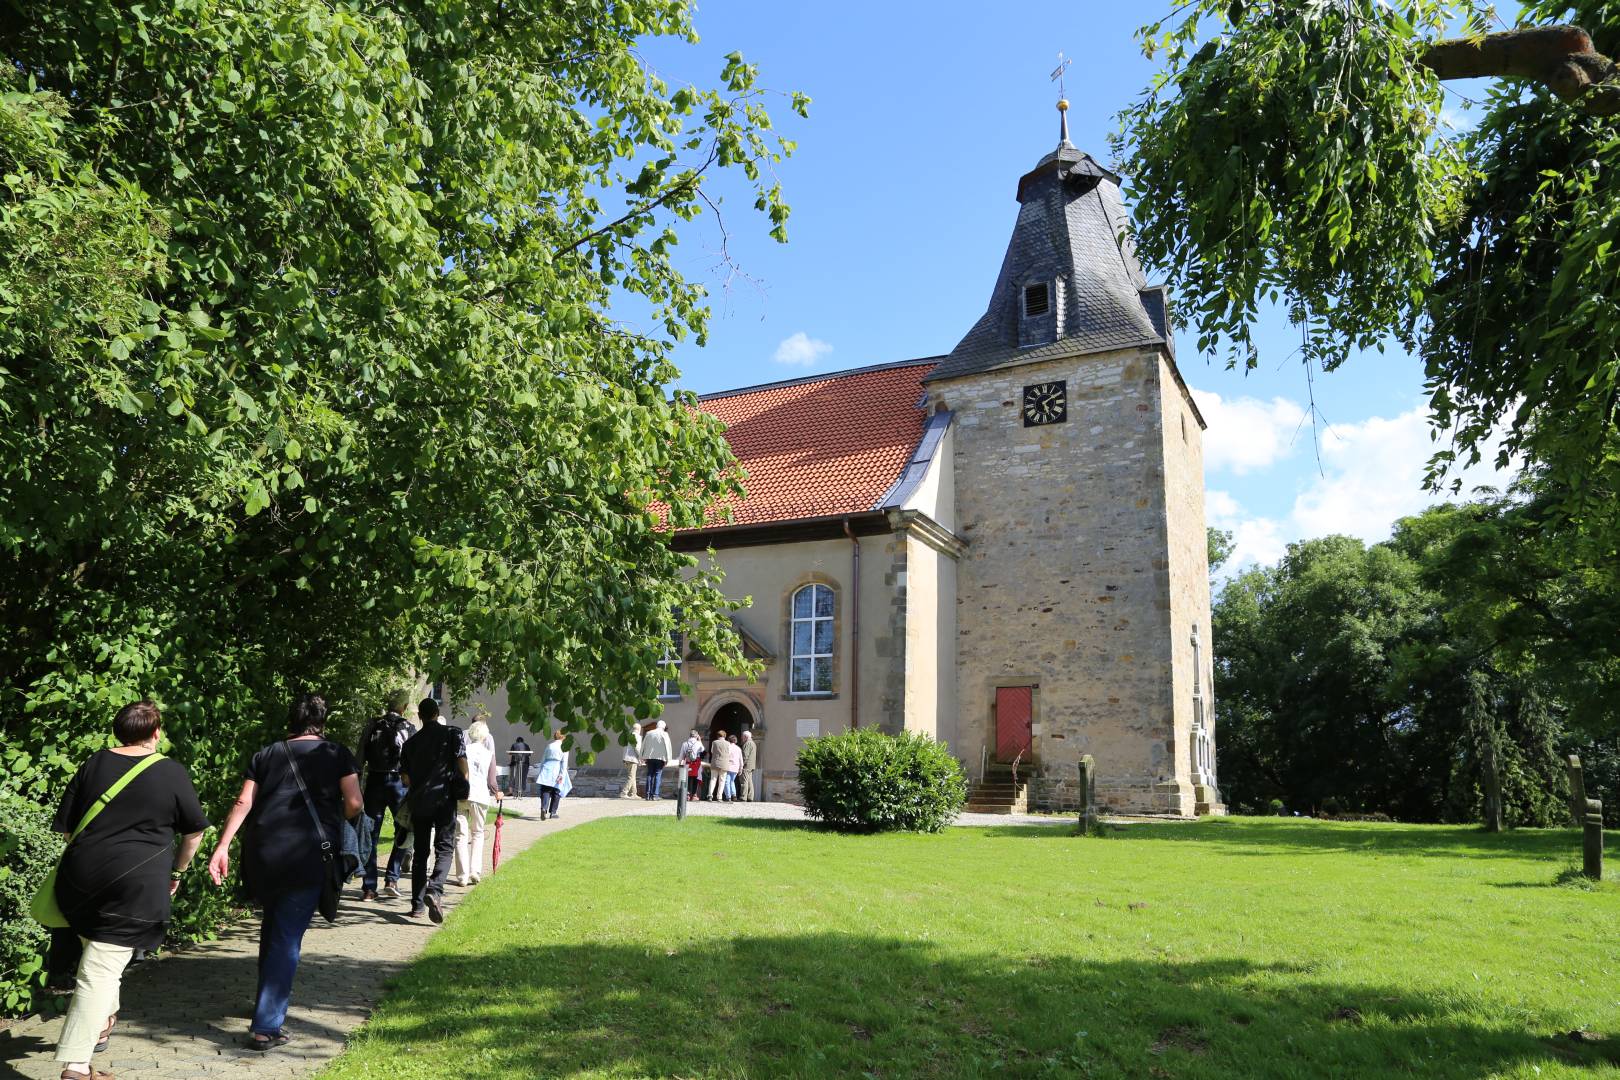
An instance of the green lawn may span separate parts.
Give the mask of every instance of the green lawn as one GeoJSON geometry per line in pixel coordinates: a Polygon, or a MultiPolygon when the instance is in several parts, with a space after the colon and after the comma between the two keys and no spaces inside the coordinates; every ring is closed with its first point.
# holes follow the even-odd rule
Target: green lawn
{"type": "Polygon", "coordinates": [[[939,836],[845,837],[775,822],[625,817],[586,825],[544,839],[473,892],[339,1060],[321,1074],[327,1080],[396,1077],[991,1077],[1620,1077],[1620,888],[1556,885],[1578,842],[1572,829],[1489,836],[1468,829],[1251,819],[1134,827],[1102,838],[1078,839],[1063,827],[952,829],[939,836]],[[1574,1028],[1614,1036],[1593,1044],[1568,1038],[1574,1028]]]}

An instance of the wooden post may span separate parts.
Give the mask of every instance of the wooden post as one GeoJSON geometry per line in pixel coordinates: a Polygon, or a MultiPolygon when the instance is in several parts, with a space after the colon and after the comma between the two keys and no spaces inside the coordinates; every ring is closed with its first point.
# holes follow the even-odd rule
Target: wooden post
{"type": "Polygon", "coordinates": [[[1577,755],[1569,755],[1567,765],[1567,773],[1569,778],[1571,811],[1576,824],[1583,828],[1583,875],[1593,880],[1601,880],[1603,876],[1603,814],[1601,800],[1586,798],[1581,762],[1577,755]]]}
{"type": "Polygon", "coordinates": [[[1601,801],[1588,798],[1585,802],[1583,849],[1583,874],[1591,880],[1603,880],[1603,818],[1601,801]]]}
{"type": "Polygon", "coordinates": [[[1569,797],[1571,814],[1576,822],[1580,823],[1584,815],[1586,799],[1585,795],[1582,765],[1579,756],[1573,754],[1568,756],[1566,768],[1570,790],[1569,797]]]}
{"type": "Polygon", "coordinates": [[[1090,754],[1081,757],[1078,767],[1079,771],[1079,824],[1083,835],[1089,835],[1096,821],[1094,794],[1095,762],[1090,754]]]}

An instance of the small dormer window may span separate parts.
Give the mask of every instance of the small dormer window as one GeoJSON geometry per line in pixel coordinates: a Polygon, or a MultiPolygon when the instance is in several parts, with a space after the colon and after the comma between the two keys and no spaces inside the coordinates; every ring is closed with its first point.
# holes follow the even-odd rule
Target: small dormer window
{"type": "Polygon", "coordinates": [[[1044,315],[1050,310],[1050,295],[1048,283],[1040,282],[1025,286],[1023,291],[1024,317],[1034,317],[1044,315]]]}

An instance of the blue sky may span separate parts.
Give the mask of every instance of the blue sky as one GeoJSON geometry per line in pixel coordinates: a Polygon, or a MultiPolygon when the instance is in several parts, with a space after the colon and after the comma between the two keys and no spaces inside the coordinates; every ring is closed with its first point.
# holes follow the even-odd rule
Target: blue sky
{"type": "MultiPolygon", "coordinates": [[[[772,105],[773,117],[800,149],[777,170],[793,212],[787,246],[769,241],[742,185],[720,184],[734,273],[719,258],[721,235],[710,216],[695,224],[684,241],[683,270],[712,286],[715,311],[708,346],[677,349],[683,385],[700,392],[947,352],[983,310],[1014,220],[1016,179],[1057,143],[1056,87],[1048,78],[1061,50],[1073,59],[1067,78],[1072,140],[1105,161],[1116,114],[1146,86],[1154,70],[1132,35],[1151,7],[1133,4],[912,2],[777,4],[747,0],[707,0],[698,11],[699,46],[654,41],[645,59],[670,82],[710,83],[732,49],[761,66],[763,85],[813,97],[809,120],[792,117],[785,98],[772,105]]],[[[1419,482],[1431,445],[1423,415],[1422,366],[1399,351],[1361,355],[1337,373],[1315,375],[1316,429],[1307,410],[1313,392],[1293,351],[1298,333],[1278,314],[1259,325],[1262,367],[1246,374],[1195,352],[1190,334],[1178,339],[1179,363],[1211,426],[1205,437],[1208,517],[1238,535],[1238,560],[1273,561],[1291,540],[1338,531],[1381,540],[1394,520],[1432,501],[1419,482]]],[[[1468,484],[1505,482],[1483,467],[1463,477],[1468,484]]]]}

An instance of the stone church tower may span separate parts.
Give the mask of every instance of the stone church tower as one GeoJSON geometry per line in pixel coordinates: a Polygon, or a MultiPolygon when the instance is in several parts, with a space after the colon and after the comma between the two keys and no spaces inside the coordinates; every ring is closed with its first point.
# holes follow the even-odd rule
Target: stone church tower
{"type": "MultiPolygon", "coordinates": [[[[670,544],[723,573],[727,595],[749,602],[732,616],[746,655],[761,667],[752,680],[722,671],[678,632],[655,672],[661,718],[678,734],[750,733],[758,749],[758,795],[768,801],[798,801],[797,755],[808,740],[864,726],[926,734],[947,744],[976,784],[973,805],[984,809],[1073,808],[1082,756],[1094,757],[1099,800],[1119,811],[1187,814],[1218,810],[1211,711],[1210,629],[1201,451],[1203,421],[1176,369],[1165,289],[1147,284],[1127,239],[1118,178],[1070,144],[1065,132],[1057,147],[1018,181],[1016,224],[985,312],[950,354],[884,362],[705,394],[698,405],[722,423],[746,488],[707,524],[672,534],[670,544]]],[[[576,790],[610,794],[623,784],[619,763],[606,755],[577,769],[576,790]]],[[[514,735],[499,687],[487,697],[499,740],[514,735]]]]}
{"type": "Polygon", "coordinates": [[[927,378],[930,411],[951,413],[957,529],[967,545],[958,563],[956,634],[957,749],[974,775],[1016,763],[1032,806],[1073,807],[1080,757],[1095,757],[1099,801],[1119,809],[1187,814],[1219,809],[1212,749],[1210,617],[1201,445],[1204,422],[1176,368],[1165,287],[1147,284],[1128,239],[1118,178],[1068,141],[1065,121],[1060,145],[1017,182],[1017,220],[985,313],[927,378]]]}

